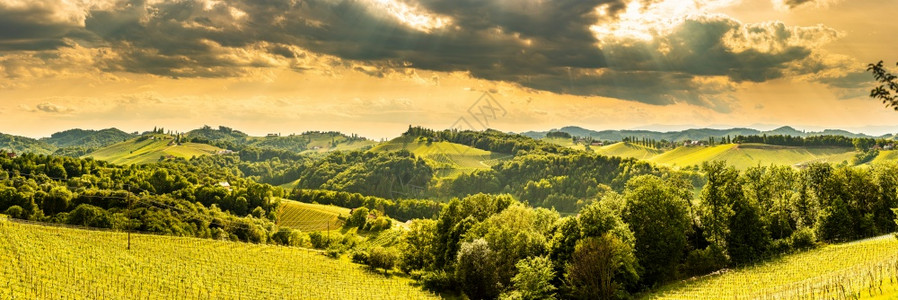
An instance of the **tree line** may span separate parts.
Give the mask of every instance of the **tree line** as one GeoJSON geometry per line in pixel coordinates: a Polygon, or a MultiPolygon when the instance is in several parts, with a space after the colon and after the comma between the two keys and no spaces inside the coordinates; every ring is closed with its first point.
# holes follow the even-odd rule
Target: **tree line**
{"type": "Polygon", "coordinates": [[[789,167],[755,167],[741,172],[722,163],[709,163],[702,166],[707,182],[701,190],[698,201],[693,201],[693,186],[684,178],[670,173],[638,175],[627,180],[621,193],[608,190],[599,201],[587,204],[574,215],[562,218],[555,210],[530,206],[507,194],[478,194],[452,199],[435,220],[423,219],[413,220],[400,245],[400,268],[419,280],[424,286],[437,291],[463,293],[472,299],[518,298],[539,299],[556,298],[605,299],[626,298],[635,293],[675,280],[709,273],[723,268],[756,263],[775,256],[816,246],[819,242],[838,242],[885,234],[896,230],[898,197],[898,165],[880,165],[865,169],[819,164],[797,171],[789,167]]]}

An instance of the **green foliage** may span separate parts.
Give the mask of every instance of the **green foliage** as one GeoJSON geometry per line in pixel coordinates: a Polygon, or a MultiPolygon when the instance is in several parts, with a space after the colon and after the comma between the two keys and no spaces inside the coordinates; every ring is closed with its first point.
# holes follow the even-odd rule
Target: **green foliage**
{"type": "Polygon", "coordinates": [[[7,208],[3,213],[13,218],[16,218],[21,219],[25,217],[25,212],[23,208],[17,205],[12,205],[7,208]]]}
{"type": "Polygon", "coordinates": [[[575,296],[580,299],[609,299],[626,298],[626,292],[623,284],[619,280],[622,273],[635,273],[636,260],[633,249],[631,246],[614,235],[609,233],[605,233],[599,237],[588,237],[578,242],[571,259],[566,268],[565,278],[567,283],[575,296]]]}
{"type": "Polygon", "coordinates": [[[555,299],[555,295],[556,287],[550,283],[555,277],[554,267],[550,259],[544,255],[520,260],[515,265],[518,272],[512,279],[513,286],[514,290],[520,294],[520,299],[532,300],[551,299],[555,299]]]}
{"type": "Polygon", "coordinates": [[[691,223],[689,216],[688,200],[681,198],[682,193],[656,176],[644,175],[630,180],[627,184],[627,189],[624,194],[627,203],[624,212],[624,219],[632,231],[635,238],[635,246],[636,256],[644,270],[642,277],[645,283],[649,285],[675,278],[678,263],[684,256],[687,244],[686,235],[691,223]]]}
{"type": "Polygon", "coordinates": [[[495,269],[495,254],[490,248],[486,240],[482,239],[478,239],[471,242],[466,242],[462,243],[459,249],[455,265],[456,266],[455,277],[460,284],[462,291],[471,299],[495,299],[499,294],[498,275],[495,269]]]}
{"type": "Polygon", "coordinates": [[[393,248],[375,247],[369,250],[368,265],[376,269],[383,269],[385,272],[393,269],[396,264],[399,256],[393,248]]]}
{"type": "Polygon", "coordinates": [[[343,227],[350,228],[354,227],[359,228],[363,228],[366,224],[369,213],[368,208],[364,207],[360,207],[353,210],[343,227]]]}
{"type": "Polygon", "coordinates": [[[401,262],[400,267],[404,272],[408,273],[414,270],[420,270],[431,269],[436,261],[434,256],[436,239],[436,220],[418,219],[412,221],[409,225],[409,229],[402,234],[400,247],[401,251],[401,262]]]}
{"type": "Polygon", "coordinates": [[[896,110],[898,110],[898,82],[897,77],[889,72],[883,65],[883,61],[880,61],[875,64],[868,64],[867,71],[871,72],[874,78],[880,85],[871,90],[869,97],[880,100],[888,107],[892,107],[896,110]]]}
{"type": "Polygon", "coordinates": [[[732,207],[733,199],[738,199],[743,197],[743,191],[738,179],[740,174],[734,168],[728,167],[722,162],[703,163],[701,171],[705,172],[708,179],[707,183],[701,192],[700,217],[707,240],[722,249],[726,249],[726,238],[729,234],[729,227],[730,219],[734,213],[732,207]]]}

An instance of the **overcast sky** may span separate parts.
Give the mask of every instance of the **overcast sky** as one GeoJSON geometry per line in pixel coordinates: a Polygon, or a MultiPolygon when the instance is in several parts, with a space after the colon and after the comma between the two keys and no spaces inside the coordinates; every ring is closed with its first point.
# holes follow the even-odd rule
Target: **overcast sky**
{"type": "Polygon", "coordinates": [[[118,128],[128,131],[144,131],[157,126],[183,131],[206,125],[227,125],[254,135],[298,133],[309,130],[336,130],[377,139],[397,136],[411,124],[435,128],[466,127],[477,129],[489,127],[505,131],[543,130],[572,125],[595,129],[718,127],[748,126],[764,129],[787,124],[800,129],[839,128],[878,134],[898,131],[898,114],[867,96],[873,83],[865,65],[884,59],[892,67],[898,59],[898,22],[894,22],[898,1],[890,0],[443,0],[178,0],[115,1],[97,0],[0,0],[0,132],[39,137],[70,128],[118,128]],[[490,101],[481,98],[485,92],[493,96],[490,101]]]}

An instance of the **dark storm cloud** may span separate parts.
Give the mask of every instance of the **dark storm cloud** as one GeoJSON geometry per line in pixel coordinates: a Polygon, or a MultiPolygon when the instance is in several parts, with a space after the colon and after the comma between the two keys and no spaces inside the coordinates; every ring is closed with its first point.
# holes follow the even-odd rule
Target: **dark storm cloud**
{"type": "Polygon", "coordinates": [[[71,37],[80,37],[85,34],[79,25],[69,20],[60,20],[54,17],[54,7],[37,0],[20,5],[13,5],[0,2],[0,51],[23,50],[39,50],[56,49],[67,45],[62,38],[71,37]]]}
{"type": "MultiPolygon", "coordinates": [[[[440,71],[465,71],[478,78],[507,81],[534,89],[588,96],[606,96],[661,105],[682,102],[705,106],[720,111],[728,110],[728,100],[720,95],[730,90],[698,79],[709,76],[724,76],[735,82],[747,81],[760,82],[784,76],[788,64],[805,58],[813,51],[809,47],[784,42],[801,33],[782,26],[750,27],[724,17],[690,18],[674,29],[649,41],[599,41],[590,29],[591,25],[613,23],[628,0],[519,0],[399,0],[407,5],[433,15],[451,20],[451,25],[440,28],[412,28],[369,0],[234,0],[209,3],[195,0],[148,4],[143,0],[119,1],[112,9],[92,9],[85,17],[83,28],[38,22],[43,12],[39,9],[11,18],[2,17],[15,12],[0,8],[0,22],[14,23],[28,32],[0,32],[0,49],[14,49],[17,42],[35,48],[62,47],[64,37],[78,36],[92,47],[108,47],[117,54],[99,63],[102,70],[153,74],[172,77],[223,77],[240,75],[246,68],[275,66],[265,57],[295,61],[308,58],[304,50],[314,54],[325,54],[360,63],[344,62],[339,65],[381,78],[392,68],[413,68],[440,71]],[[732,46],[733,33],[741,31],[745,40],[761,40],[776,47],[764,50],[755,49],[750,45],[737,50],[732,46]],[[603,6],[607,14],[601,15],[595,9],[603,6]]],[[[308,67],[303,64],[291,64],[298,71],[308,67]]]]}

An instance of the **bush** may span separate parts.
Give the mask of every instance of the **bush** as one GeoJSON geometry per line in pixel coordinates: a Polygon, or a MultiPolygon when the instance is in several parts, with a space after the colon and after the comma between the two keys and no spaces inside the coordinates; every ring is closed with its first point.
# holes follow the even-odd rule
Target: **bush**
{"type": "Polygon", "coordinates": [[[351,254],[351,258],[352,262],[360,264],[369,264],[369,253],[363,250],[354,250],[351,254]]]}
{"type": "Polygon", "coordinates": [[[706,274],[724,268],[727,264],[727,258],[723,251],[715,245],[711,245],[703,249],[692,250],[688,253],[684,267],[687,274],[692,275],[699,275],[706,274]]]}
{"type": "Polygon", "coordinates": [[[379,216],[374,220],[370,222],[367,223],[366,228],[367,230],[374,231],[379,231],[389,229],[392,227],[392,220],[387,217],[383,216],[379,216]]]}
{"type": "Polygon", "coordinates": [[[385,272],[393,269],[398,259],[398,255],[394,249],[380,247],[376,247],[371,249],[368,260],[368,265],[376,269],[380,268],[384,270],[385,272]]]}
{"type": "Polygon", "coordinates": [[[334,244],[330,246],[325,250],[326,257],[327,256],[331,258],[337,258],[347,251],[346,246],[341,244],[334,244]]]}
{"type": "Polygon", "coordinates": [[[344,237],[340,234],[335,232],[331,232],[330,234],[318,232],[313,232],[309,234],[310,242],[313,247],[317,249],[325,249],[333,245],[338,244],[342,244],[344,237]]]}
{"type": "Polygon", "coordinates": [[[21,207],[17,205],[13,205],[6,209],[7,210],[3,213],[13,218],[23,219],[25,215],[24,209],[21,207]]]}
{"type": "Polygon", "coordinates": [[[813,230],[809,228],[803,228],[794,232],[789,238],[790,245],[794,249],[805,249],[812,248],[816,246],[816,237],[813,230]]]}
{"type": "Polygon", "coordinates": [[[273,233],[270,237],[272,242],[279,245],[292,246],[301,246],[303,241],[301,231],[295,230],[288,228],[280,228],[277,232],[273,233]]]}
{"type": "Polygon", "coordinates": [[[455,281],[452,275],[442,270],[431,272],[427,272],[421,276],[421,280],[420,281],[424,288],[433,291],[441,292],[442,291],[451,291],[455,289],[459,284],[455,281]]]}
{"type": "Polygon", "coordinates": [[[112,228],[112,221],[109,217],[106,211],[101,208],[87,204],[80,204],[66,216],[65,224],[96,227],[103,228],[112,228]]]}

